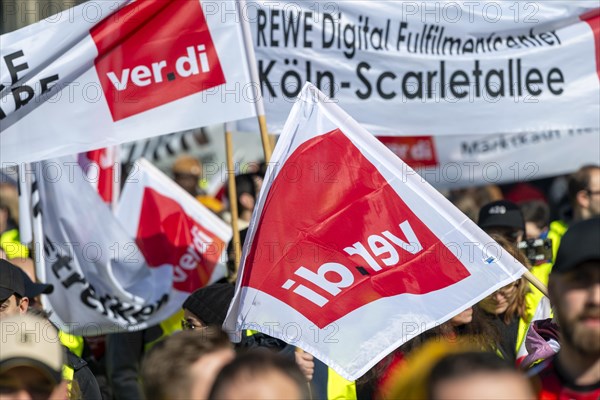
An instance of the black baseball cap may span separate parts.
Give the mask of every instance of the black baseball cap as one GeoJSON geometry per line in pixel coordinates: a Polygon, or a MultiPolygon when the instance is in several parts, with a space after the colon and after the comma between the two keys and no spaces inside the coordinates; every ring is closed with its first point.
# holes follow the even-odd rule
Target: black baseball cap
{"type": "Polygon", "coordinates": [[[52,293],[54,288],[52,284],[38,283],[33,282],[27,274],[21,269],[20,270],[23,276],[24,285],[25,297],[32,299],[41,294],[48,294],[52,293]]]}
{"type": "Polygon", "coordinates": [[[593,218],[576,223],[569,228],[562,238],[558,251],[554,265],[551,272],[553,274],[558,274],[568,272],[576,268],[585,262],[595,260],[600,261],[600,217],[593,218]]]}
{"type": "Polygon", "coordinates": [[[11,295],[16,294],[22,297],[25,297],[25,288],[21,269],[4,259],[0,259],[0,300],[3,301],[10,297],[11,295]]]}
{"type": "Polygon", "coordinates": [[[515,203],[505,200],[499,200],[486,204],[481,208],[479,213],[478,224],[482,229],[499,227],[512,228],[512,229],[525,231],[525,221],[521,210],[515,203]]]}

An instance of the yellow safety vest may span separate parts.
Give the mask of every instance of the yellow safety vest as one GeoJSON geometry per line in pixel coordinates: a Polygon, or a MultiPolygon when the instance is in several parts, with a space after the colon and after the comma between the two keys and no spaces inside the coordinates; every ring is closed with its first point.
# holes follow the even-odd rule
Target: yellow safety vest
{"type": "MultiPolygon", "coordinates": [[[[516,353],[517,355],[525,340],[528,329],[531,324],[539,303],[544,295],[530,283],[528,283],[530,290],[525,297],[525,301],[526,309],[524,318],[520,318],[518,328],[516,346],[516,353]]],[[[552,267],[552,263],[545,263],[531,268],[530,272],[541,281],[544,285],[548,285],[548,278],[552,267]]]]}
{"type": "Polygon", "coordinates": [[[58,334],[60,342],[71,351],[71,352],[79,357],[82,357],[84,346],[84,341],[83,337],[70,334],[63,331],[59,330],[58,334]]]}
{"type": "Polygon", "coordinates": [[[562,238],[568,229],[568,224],[561,220],[557,220],[550,223],[547,238],[552,240],[552,248],[553,262],[556,258],[557,252],[562,238]]]}
{"type": "Polygon", "coordinates": [[[332,369],[328,367],[327,394],[327,398],[330,400],[344,400],[346,399],[353,400],[357,399],[356,385],[354,381],[349,381],[342,377],[336,372],[332,369]]]}
{"type": "Polygon", "coordinates": [[[0,234],[0,246],[6,254],[8,259],[15,258],[27,258],[29,255],[29,249],[24,245],[20,242],[19,231],[16,229],[12,229],[0,234]]]}
{"type": "Polygon", "coordinates": [[[72,383],[74,379],[74,372],[75,372],[73,368],[66,364],[63,364],[62,370],[62,374],[63,380],[67,382],[67,385],[68,393],[71,393],[72,387],[72,383]]]}
{"type": "Polygon", "coordinates": [[[144,344],[144,351],[147,352],[157,343],[167,337],[171,335],[177,331],[181,330],[181,320],[183,317],[183,309],[180,310],[159,324],[162,331],[158,338],[148,343],[144,344]]]}

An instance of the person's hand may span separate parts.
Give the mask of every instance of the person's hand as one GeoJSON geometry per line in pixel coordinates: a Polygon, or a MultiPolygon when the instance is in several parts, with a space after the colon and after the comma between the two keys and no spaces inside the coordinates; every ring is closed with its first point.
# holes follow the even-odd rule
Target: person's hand
{"type": "Polygon", "coordinates": [[[313,354],[307,353],[300,349],[295,352],[295,359],[297,364],[306,378],[309,383],[312,379],[314,374],[314,359],[313,354]]]}

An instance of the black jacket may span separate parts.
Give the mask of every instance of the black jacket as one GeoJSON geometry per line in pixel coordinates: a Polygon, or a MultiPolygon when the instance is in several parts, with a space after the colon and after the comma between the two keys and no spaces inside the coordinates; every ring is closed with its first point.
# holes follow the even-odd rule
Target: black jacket
{"type": "Polygon", "coordinates": [[[81,393],[81,398],[87,400],[102,400],[102,396],[97,382],[94,376],[88,367],[86,361],[85,361],[67,349],[67,356],[66,365],[70,367],[74,370],[73,378],[76,382],[81,393]]]}

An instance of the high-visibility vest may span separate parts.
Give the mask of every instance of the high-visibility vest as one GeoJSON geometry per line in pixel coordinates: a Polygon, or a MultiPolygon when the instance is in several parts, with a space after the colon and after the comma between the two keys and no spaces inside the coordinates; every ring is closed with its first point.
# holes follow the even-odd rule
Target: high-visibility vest
{"type": "MultiPolygon", "coordinates": [[[[534,315],[541,300],[544,295],[530,283],[528,283],[530,290],[526,295],[525,300],[526,309],[524,318],[520,318],[517,333],[517,338],[515,346],[517,357],[518,359],[521,348],[524,344],[529,327],[533,321],[534,315]]],[[[548,285],[548,278],[552,267],[552,263],[545,263],[531,268],[529,271],[545,285],[548,285]]]]}
{"type": "Polygon", "coordinates": [[[562,238],[568,229],[568,224],[561,220],[550,222],[547,238],[552,240],[552,249],[553,263],[556,258],[557,252],[562,238]]]}
{"type": "Polygon", "coordinates": [[[24,245],[20,241],[19,233],[18,229],[10,229],[0,234],[0,246],[6,254],[8,259],[15,258],[27,258],[29,255],[29,249],[24,245]]]}
{"type": "Polygon", "coordinates": [[[351,400],[357,399],[356,385],[354,381],[349,381],[342,377],[336,372],[321,361],[316,358],[314,360],[315,365],[313,379],[311,382],[311,388],[315,399],[340,400],[346,399],[351,400]]]}
{"type": "Polygon", "coordinates": [[[342,377],[336,372],[332,369],[328,367],[327,393],[328,399],[332,400],[333,399],[357,399],[356,385],[354,381],[349,381],[342,377]]]}
{"type": "Polygon", "coordinates": [[[83,353],[84,347],[84,341],[83,337],[70,334],[63,331],[59,330],[58,334],[61,344],[68,348],[71,352],[81,358],[83,353]]]}
{"type": "Polygon", "coordinates": [[[183,310],[180,310],[165,320],[164,320],[158,325],[146,329],[153,331],[156,331],[155,337],[153,337],[149,341],[144,344],[144,351],[147,352],[157,343],[165,338],[182,329],[181,326],[181,320],[183,317],[183,310]]]}

